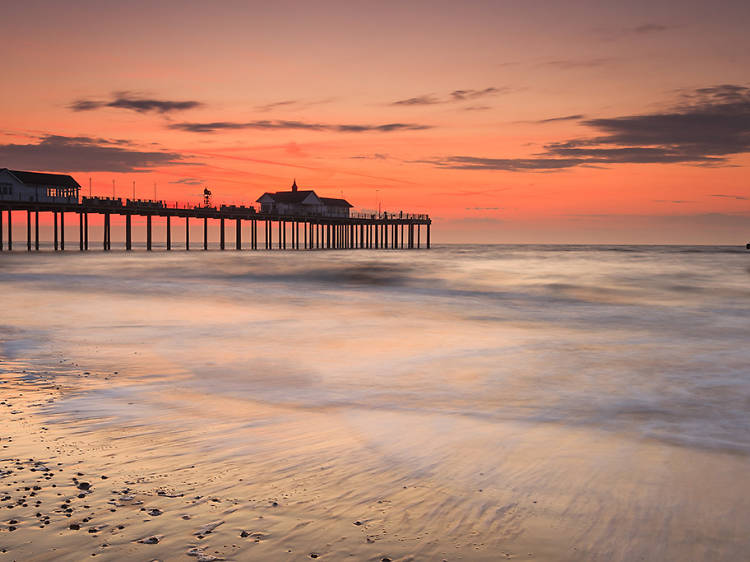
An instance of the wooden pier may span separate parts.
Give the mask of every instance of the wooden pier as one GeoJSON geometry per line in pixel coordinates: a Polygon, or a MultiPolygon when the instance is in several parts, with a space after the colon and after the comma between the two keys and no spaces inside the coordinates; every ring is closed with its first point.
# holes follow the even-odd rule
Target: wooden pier
{"type": "Polygon", "coordinates": [[[78,235],[76,242],[79,251],[89,250],[89,214],[103,215],[103,232],[101,246],[104,251],[112,250],[111,231],[111,215],[125,216],[125,251],[133,250],[133,216],[146,218],[146,250],[151,252],[153,244],[152,217],[166,218],[166,250],[173,250],[172,235],[173,219],[184,219],[185,237],[185,250],[191,250],[190,241],[190,219],[203,222],[202,250],[209,250],[209,221],[219,221],[219,248],[224,251],[227,246],[227,222],[233,223],[234,249],[268,250],[335,249],[429,249],[431,218],[422,214],[391,213],[373,214],[355,213],[348,217],[283,215],[257,212],[253,207],[230,206],[210,207],[169,207],[160,201],[137,201],[103,198],[86,198],[80,203],[56,203],[13,201],[0,201],[0,251],[14,250],[12,226],[14,220],[26,220],[25,250],[39,251],[39,216],[43,213],[53,214],[53,251],[66,250],[65,227],[66,216],[77,217],[78,235]],[[248,244],[243,248],[243,221],[250,224],[248,244]],[[259,228],[263,228],[263,234],[259,237],[259,228]]]}

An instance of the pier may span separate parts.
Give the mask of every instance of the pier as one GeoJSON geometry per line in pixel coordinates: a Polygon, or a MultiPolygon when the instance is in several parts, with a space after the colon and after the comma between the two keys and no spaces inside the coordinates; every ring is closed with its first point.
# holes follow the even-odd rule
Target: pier
{"type": "Polygon", "coordinates": [[[165,219],[165,236],[166,250],[173,251],[172,228],[185,228],[184,250],[192,250],[190,235],[191,220],[202,222],[203,234],[199,249],[209,250],[209,220],[219,224],[219,249],[277,250],[429,249],[431,220],[428,215],[401,213],[352,213],[347,216],[331,216],[303,215],[259,212],[253,207],[222,205],[218,207],[200,206],[167,206],[163,201],[135,200],[95,197],[85,197],[79,202],[0,201],[0,252],[24,248],[28,251],[40,251],[39,219],[45,212],[52,215],[53,236],[51,241],[54,251],[66,251],[74,243],[79,251],[89,251],[89,215],[95,214],[103,216],[103,232],[99,246],[105,251],[112,251],[112,214],[125,217],[124,251],[133,251],[133,217],[143,217],[146,221],[146,250],[151,251],[154,243],[152,219],[157,216],[165,219]],[[12,223],[25,220],[26,232],[25,240],[17,241],[13,239],[12,223]],[[77,221],[78,237],[72,241],[65,238],[65,219],[77,221]],[[243,224],[249,226],[249,237],[243,242],[243,224]],[[234,244],[228,243],[227,232],[234,235],[234,244]]]}

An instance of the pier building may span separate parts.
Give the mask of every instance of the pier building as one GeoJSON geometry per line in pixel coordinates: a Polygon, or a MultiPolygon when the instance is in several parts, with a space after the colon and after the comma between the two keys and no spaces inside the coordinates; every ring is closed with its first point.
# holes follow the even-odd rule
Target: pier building
{"type": "Polygon", "coordinates": [[[324,197],[320,197],[312,190],[299,190],[295,178],[290,191],[268,192],[263,194],[256,202],[260,203],[262,213],[275,213],[281,215],[321,216],[336,217],[348,217],[353,206],[344,199],[324,197]]]}
{"type": "Polygon", "coordinates": [[[0,201],[26,201],[56,203],[70,203],[78,201],[81,186],[69,175],[11,170],[3,167],[0,171],[0,201]]]}

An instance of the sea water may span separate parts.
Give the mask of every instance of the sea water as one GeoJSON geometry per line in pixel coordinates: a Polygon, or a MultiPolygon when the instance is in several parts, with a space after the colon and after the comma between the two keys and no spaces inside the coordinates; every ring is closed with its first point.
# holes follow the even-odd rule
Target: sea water
{"type": "MultiPolygon", "coordinates": [[[[145,433],[158,431],[216,463],[248,463],[268,484],[303,475],[301,467],[322,461],[335,467],[337,478],[317,483],[322,500],[352,506],[381,497],[392,487],[423,486],[425,496],[403,502],[398,511],[419,516],[402,525],[405,534],[458,544],[469,536],[481,544],[534,547],[558,559],[742,559],[750,545],[750,345],[750,252],[735,247],[617,246],[444,245],[429,250],[134,252],[0,254],[2,361],[58,368],[61,377],[74,367],[108,375],[104,383],[82,388],[41,411],[49,423],[75,423],[81,432],[123,428],[145,433]],[[354,494],[346,487],[363,476],[369,484],[354,494]]],[[[416,556],[434,553],[416,539],[409,545],[416,556]]]]}

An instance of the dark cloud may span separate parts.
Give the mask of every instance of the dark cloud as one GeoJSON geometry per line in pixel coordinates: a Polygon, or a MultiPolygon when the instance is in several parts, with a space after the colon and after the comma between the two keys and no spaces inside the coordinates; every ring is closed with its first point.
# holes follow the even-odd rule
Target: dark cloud
{"type": "Polygon", "coordinates": [[[283,120],[258,120],[250,122],[219,122],[197,123],[186,122],[169,124],[169,128],[179,130],[198,133],[211,133],[223,130],[252,129],[271,130],[275,129],[350,132],[390,132],[402,130],[422,130],[431,128],[432,126],[407,123],[391,123],[380,125],[334,124],[323,124],[283,120]]]}
{"type": "Polygon", "coordinates": [[[745,196],[741,196],[725,194],[712,194],[711,197],[721,198],[725,198],[739,200],[750,200],[750,198],[745,196]]]}
{"type": "Polygon", "coordinates": [[[126,109],[142,113],[152,112],[164,114],[177,111],[182,111],[203,106],[202,102],[194,101],[182,101],[162,100],[139,97],[129,92],[116,92],[110,101],[102,101],[81,99],[73,102],[69,107],[74,111],[90,111],[107,107],[126,109]]]}
{"type": "Polygon", "coordinates": [[[572,115],[550,118],[548,118],[535,121],[535,123],[542,124],[555,122],[577,120],[582,120],[585,116],[581,114],[576,114],[572,115]]]}
{"type": "Polygon", "coordinates": [[[510,88],[503,88],[490,87],[480,90],[469,89],[463,90],[455,90],[443,98],[430,94],[418,96],[392,102],[390,105],[397,106],[431,105],[462,102],[469,101],[489,96],[498,95],[510,91],[510,88]]]}
{"type": "Polygon", "coordinates": [[[127,141],[85,137],[70,137],[55,135],[46,135],[34,144],[0,144],[0,160],[12,168],[22,169],[96,172],[100,171],[115,172],[143,172],[153,168],[186,163],[179,154],[168,152],[144,151],[124,147],[127,141]]]}
{"type": "Polygon", "coordinates": [[[582,124],[596,130],[600,135],[588,138],[573,139],[547,144],[543,152],[529,158],[490,158],[466,156],[452,156],[427,161],[439,167],[462,169],[486,169],[516,171],[531,170],[543,171],[584,166],[633,163],[688,163],[713,166],[728,165],[727,158],[731,155],[750,152],[750,88],[733,85],[724,85],[696,90],[682,98],[687,100],[665,111],[648,114],[582,120],[582,124]]]}

